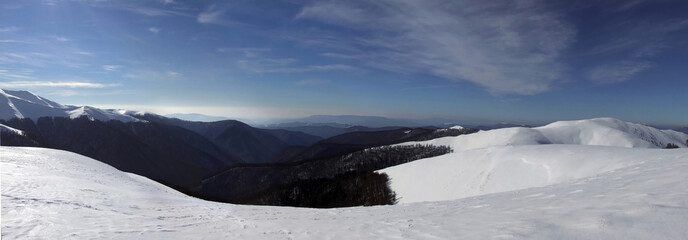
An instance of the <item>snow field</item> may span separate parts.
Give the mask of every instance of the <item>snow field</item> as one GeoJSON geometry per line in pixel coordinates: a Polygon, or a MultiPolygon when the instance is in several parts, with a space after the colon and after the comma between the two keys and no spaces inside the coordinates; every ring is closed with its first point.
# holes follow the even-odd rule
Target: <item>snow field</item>
{"type": "Polygon", "coordinates": [[[90,238],[133,239],[428,239],[686,239],[688,219],[688,151],[684,150],[665,150],[637,149],[635,153],[655,157],[594,176],[575,179],[564,183],[447,201],[402,204],[394,206],[360,207],[336,209],[306,209],[259,206],[242,206],[209,202],[185,196],[145,178],[121,172],[97,161],[75,154],[51,149],[0,147],[2,187],[2,239],[79,239],[90,238]],[[674,154],[655,154],[661,151],[668,151],[674,154]]]}
{"type": "MultiPolygon", "coordinates": [[[[535,128],[514,127],[480,132],[456,137],[448,137],[422,142],[426,144],[450,146],[455,152],[446,155],[421,160],[381,170],[391,177],[391,187],[403,203],[429,201],[451,200],[484,194],[538,187],[596,175],[652,159],[675,156],[676,152],[667,150],[645,151],[649,148],[657,149],[673,143],[685,148],[687,134],[669,130],[658,130],[651,127],[610,118],[599,118],[579,121],[562,121],[535,128]]],[[[418,144],[415,142],[403,144],[418,144]]]]}

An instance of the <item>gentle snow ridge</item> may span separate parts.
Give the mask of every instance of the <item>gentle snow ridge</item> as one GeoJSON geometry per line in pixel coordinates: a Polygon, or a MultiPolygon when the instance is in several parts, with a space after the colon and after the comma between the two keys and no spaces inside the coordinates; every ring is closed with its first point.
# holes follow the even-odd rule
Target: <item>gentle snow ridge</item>
{"type": "MultiPolygon", "coordinates": [[[[68,152],[48,149],[0,147],[0,172],[2,180],[2,239],[260,239],[539,239],[688,239],[685,227],[688,223],[688,173],[688,154],[687,150],[637,149],[591,146],[577,146],[571,151],[583,159],[588,158],[586,148],[595,149],[599,158],[605,152],[612,155],[627,151],[646,158],[642,161],[632,160],[630,165],[590,177],[586,177],[560,184],[449,201],[370,207],[359,207],[336,209],[308,209],[262,206],[241,206],[210,202],[185,196],[146,178],[122,172],[92,159],[68,152]]],[[[530,154],[547,150],[554,145],[503,147],[502,154],[508,155],[509,149],[514,149],[528,159],[530,154]]],[[[572,145],[560,145],[558,151],[564,151],[572,145]]]]}
{"type": "Polygon", "coordinates": [[[653,158],[652,154],[676,154],[670,150],[663,150],[647,155],[648,151],[640,151],[636,148],[659,148],[673,142],[685,150],[688,135],[674,131],[659,130],[643,125],[625,122],[609,118],[599,118],[589,120],[556,122],[542,127],[532,128],[517,127],[478,132],[473,134],[442,138],[423,142],[427,144],[450,146],[455,152],[449,154],[427,159],[423,159],[381,170],[390,176],[392,189],[401,198],[400,202],[414,202],[448,200],[493,193],[545,186],[600,174],[635,164],[653,158]]]}
{"type": "Polygon", "coordinates": [[[548,144],[565,144],[611,146],[634,148],[660,148],[665,147],[667,143],[673,143],[681,147],[686,147],[687,134],[671,130],[659,130],[648,126],[625,122],[610,118],[598,118],[578,121],[559,121],[545,126],[533,128],[516,127],[482,131],[472,134],[436,139],[424,142],[429,144],[450,146],[455,152],[497,146],[531,145],[548,144]]]}

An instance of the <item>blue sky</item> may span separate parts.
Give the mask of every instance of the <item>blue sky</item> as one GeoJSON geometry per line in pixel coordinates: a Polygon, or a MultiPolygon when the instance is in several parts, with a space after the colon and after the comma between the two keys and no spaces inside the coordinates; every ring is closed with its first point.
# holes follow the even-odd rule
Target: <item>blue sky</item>
{"type": "Polygon", "coordinates": [[[0,4],[0,88],[25,89],[61,103],[151,111],[161,113],[192,112],[236,118],[286,118],[320,114],[351,114],[409,118],[444,118],[470,122],[510,122],[538,124],[559,120],[598,117],[614,117],[629,121],[663,125],[688,125],[688,2],[682,0],[528,1],[410,1],[406,0],[372,1],[191,1],[169,0],[132,1],[82,0],[3,0],[0,4]]]}

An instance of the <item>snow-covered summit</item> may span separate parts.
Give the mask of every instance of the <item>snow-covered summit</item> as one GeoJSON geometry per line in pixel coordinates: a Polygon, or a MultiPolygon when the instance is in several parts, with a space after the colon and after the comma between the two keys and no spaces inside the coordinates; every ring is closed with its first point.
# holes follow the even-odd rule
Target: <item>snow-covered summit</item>
{"type": "Polygon", "coordinates": [[[34,121],[41,117],[63,117],[76,118],[85,116],[92,120],[98,120],[102,121],[117,120],[125,122],[138,121],[143,121],[127,114],[120,113],[119,110],[106,109],[102,109],[86,106],[79,106],[63,105],[39,96],[28,91],[17,91],[0,89],[0,119],[8,120],[14,118],[28,118],[34,121]]]}
{"type": "Polygon", "coordinates": [[[92,120],[96,119],[102,121],[114,120],[118,120],[123,122],[138,121],[142,121],[138,119],[131,116],[127,114],[122,114],[117,110],[105,109],[105,110],[88,106],[82,106],[67,112],[71,118],[77,118],[85,116],[92,120]]]}
{"type": "Polygon", "coordinates": [[[448,200],[486,194],[545,186],[593,176],[640,163],[659,156],[674,156],[678,153],[688,158],[686,146],[687,134],[666,130],[659,130],[651,127],[610,118],[598,118],[585,120],[556,122],[542,127],[530,128],[517,127],[478,132],[473,134],[442,138],[423,142],[428,144],[449,146],[455,151],[449,154],[427,159],[423,159],[381,170],[389,175],[392,180],[391,188],[401,197],[401,202],[410,202],[448,200]],[[670,150],[658,149],[669,143],[677,144],[682,149],[670,150]]]}
{"type": "Polygon", "coordinates": [[[478,132],[473,134],[442,138],[428,141],[429,144],[450,146],[456,151],[460,151],[490,147],[501,146],[555,144],[594,145],[601,146],[611,146],[633,148],[664,148],[669,142],[685,148],[688,134],[670,130],[659,130],[655,128],[639,124],[626,122],[611,118],[596,118],[587,120],[567,121],[559,121],[540,127],[531,128],[519,127],[505,128],[478,132]]]}
{"type": "Polygon", "coordinates": [[[555,122],[545,126],[534,128],[534,130],[538,131],[549,140],[552,144],[573,144],[590,145],[613,146],[637,148],[663,148],[670,142],[686,148],[687,134],[671,130],[659,130],[655,128],[639,124],[627,122],[612,118],[597,118],[592,119],[573,121],[563,121],[555,122]]]}

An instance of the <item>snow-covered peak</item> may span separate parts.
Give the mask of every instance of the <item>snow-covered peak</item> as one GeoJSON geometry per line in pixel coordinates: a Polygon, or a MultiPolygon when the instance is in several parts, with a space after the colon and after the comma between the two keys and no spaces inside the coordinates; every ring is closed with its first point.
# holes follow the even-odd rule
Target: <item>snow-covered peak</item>
{"type": "Polygon", "coordinates": [[[139,121],[143,121],[127,114],[120,113],[121,110],[102,109],[86,106],[81,107],[77,106],[63,105],[39,96],[28,91],[22,91],[4,90],[0,89],[0,119],[7,120],[14,118],[28,118],[34,121],[41,117],[65,117],[76,118],[85,116],[92,120],[98,120],[102,121],[117,120],[124,122],[139,121]]]}
{"type": "Polygon", "coordinates": [[[442,138],[429,141],[430,144],[451,146],[456,151],[503,146],[552,144],[564,144],[610,146],[634,148],[664,148],[669,142],[685,148],[688,134],[670,130],[659,130],[655,128],[639,124],[631,123],[611,118],[597,118],[592,119],[573,121],[559,121],[545,126],[533,128],[518,127],[506,128],[478,132],[473,134],[442,138]]]}
{"type": "Polygon", "coordinates": [[[25,91],[21,90],[17,91],[11,90],[4,90],[0,89],[0,91],[3,95],[7,95],[13,97],[36,104],[52,108],[64,108],[66,107],[60,104],[41,97],[29,91],[25,91]]]}
{"type": "Polygon", "coordinates": [[[551,143],[560,144],[571,144],[594,145],[610,146],[652,148],[660,148],[665,147],[669,142],[686,148],[687,134],[671,130],[659,130],[655,128],[639,124],[627,122],[612,118],[596,118],[594,119],[572,121],[559,121],[540,127],[534,129],[540,132],[549,139],[551,143]]]}
{"type": "Polygon", "coordinates": [[[450,129],[454,129],[459,130],[464,129],[464,127],[459,125],[455,125],[455,126],[448,128],[450,129]]]}
{"type": "Polygon", "coordinates": [[[122,115],[135,116],[142,116],[144,115],[149,114],[158,115],[156,114],[144,111],[135,111],[123,109],[116,109],[115,112],[122,115]]]}
{"type": "Polygon", "coordinates": [[[483,131],[472,134],[437,139],[424,142],[428,144],[449,146],[455,151],[449,154],[395,166],[381,171],[387,173],[392,180],[392,189],[402,198],[401,202],[435,201],[455,199],[485,194],[537,187],[560,183],[601,174],[644,162],[659,156],[674,159],[685,159],[688,153],[685,148],[688,135],[670,130],[660,130],[644,125],[626,122],[611,118],[598,118],[576,121],[559,121],[545,126],[532,128],[517,127],[483,131]],[[673,150],[657,149],[665,147],[669,143],[675,144],[683,149],[673,150]]]}
{"type": "Polygon", "coordinates": [[[124,122],[142,121],[138,119],[131,116],[119,113],[122,110],[105,109],[101,109],[88,106],[84,106],[68,111],[69,117],[73,119],[85,116],[92,120],[98,120],[103,121],[116,120],[124,122]]]}

